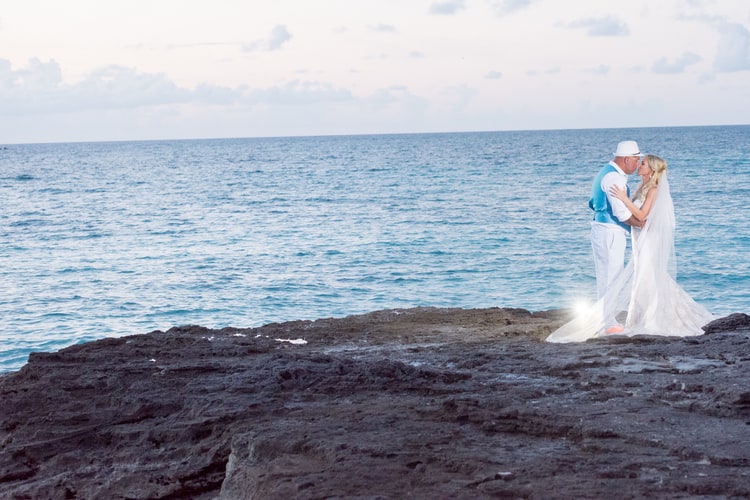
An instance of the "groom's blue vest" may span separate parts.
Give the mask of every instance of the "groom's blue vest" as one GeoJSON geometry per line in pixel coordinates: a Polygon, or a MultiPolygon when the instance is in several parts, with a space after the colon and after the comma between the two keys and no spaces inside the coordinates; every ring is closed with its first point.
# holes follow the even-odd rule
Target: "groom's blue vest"
{"type": "Polygon", "coordinates": [[[611,205],[606,194],[602,189],[601,184],[603,177],[609,173],[618,171],[610,164],[602,168],[594,180],[592,187],[592,193],[589,202],[589,206],[594,212],[594,221],[604,223],[610,223],[618,225],[628,232],[630,231],[630,225],[620,221],[614,216],[611,205]]]}

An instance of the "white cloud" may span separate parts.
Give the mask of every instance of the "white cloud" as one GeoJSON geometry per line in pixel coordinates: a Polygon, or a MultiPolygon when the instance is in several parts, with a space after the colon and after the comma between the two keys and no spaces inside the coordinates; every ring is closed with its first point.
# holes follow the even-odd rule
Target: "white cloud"
{"type": "Polygon", "coordinates": [[[194,88],[193,96],[196,101],[202,103],[213,105],[221,105],[228,106],[237,103],[241,101],[246,89],[245,87],[240,87],[235,89],[203,83],[194,88]]]}
{"type": "Polygon", "coordinates": [[[11,91],[15,89],[21,88],[25,91],[38,91],[45,92],[59,85],[62,81],[62,73],[58,63],[54,61],[43,62],[36,58],[31,58],[28,63],[28,67],[24,69],[13,71],[10,61],[4,60],[0,60],[0,82],[2,82],[2,89],[6,91],[11,91]]]}
{"type": "Polygon", "coordinates": [[[465,9],[465,4],[464,0],[448,0],[444,1],[433,2],[430,7],[429,12],[430,14],[445,15],[452,15],[456,13],[461,10],[465,9]]]}
{"type": "Polygon", "coordinates": [[[247,44],[243,45],[243,50],[247,52],[262,51],[273,51],[278,50],[287,42],[292,39],[292,34],[287,29],[286,25],[276,25],[268,36],[263,39],[253,41],[247,44]]]}
{"type": "Polygon", "coordinates": [[[600,65],[589,69],[587,72],[592,74],[599,75],[607,75],[610,71],[610,67],[606,65],[600,65]]]}
{"type": "Polygon", "coordinates": [[[461,108],[466,107],[477,94],[477,90],[466,85],[449,86],[441,92],[448,98],[448,102],[453,106],[457,106],[461,108]]]}
{"type": "Polygon", "coordinates": [[[25,69],[13,70],[8,60],[0,60],[0,114],[10,115],[28,113],[63,113],[76,111],[128,109],[190,103],[201,105],[245,105],[297,106],[313,103],[346,101],[353,98],[348,90],[336,88],[329,84],[296,80],[285,84],[267,88],[249,89],[245,86],[232,88],[204,83],[190,89],[179,87],[163,74],[142,73],[133,69],[113,65],[95,70],[80,82],[73,84],[62,83],[60,66],[56,61],[42,62],[33,58],[25,69]]]}
{"type": "MultiPolygon", "coordinates": [[[[681,13],[675,18],[682,21],[691,21],[712,27],[718,35],[716,56],[712,68],[718,73],[750,70],[750,32],[743,24],[731,21],[727,15],[719,13],[714,8],[710,14],[700,11],[689,13],[681,13]]],[[[714,2],[707,0],[685,0],[689,6],[710,8],[714,2]]],[[[713,79],[712,75],[705,75],[702,80],[707,81],[713,79]]],[[[745,20],[750,23],[750,12],[745,20]]]]}
{"type": "Polygon", "coordinates": [[[292,105],[303,105],[312,103],[329,102],[337,102],[349,100],[353,97],[349,91],[335,88],[331,84],[316,82],[305,82],[296,80],[283,85],[262,89],[255,89],[248,92],[243,98],[247,103],[256,104],[281,105],[285,106],[292,105]]]}
{"type": "Polygon", "coordinates": [[[629,34],[628,26],[617,18],[613,16],[607,16],[599,18],[590,18],[573,21],[567,25],[571,28],[581,28],[586,29],[588,36],[624,36],[629,34]]]}
{"type": "Polygon", "coordinates": [[[494,70],[492,70],[485,74],[485,78],[488,79],[499,79],[503,76],[502,72],[494,70]]]}
{"type": "Polygon", "coordinates": [[[407,131],[413,128],[415,124],[422,123],[430,108],[430,102],[425,98],[415,95],[406,86],[394,85],[376,90],[373,94],[359,101],[352,101],[352,108],[357,112],[366,112],[371,120],[365,127],[375,130],[386,128],[398,131],[407,131]]]}
{"type": "Polygon", "coordinates": [[[701,60],[701,57],[691,52],[686,52],[673,62],[668,61],[665,57],[663,57],[657,60],[652,67],[652,72],[660,74],[675,74],[684,72],[687,67],[697,63],[701,60]]]}
{"type": "Polygon", "coordinates": [[[85,80],[75,85],[67,87],[69,93],[79,106],[85,104],[95,108],[104,108],[113,109],[165,104],[184,102],[190,98],[190,91],[178,87],[163,74],[140,73],[133,69],[113,65],[93,71],[85,80]]]}
{"type": "Polygon", "coordinates": [[[271,33],[268,39],[268,50],[278,50],[285,43],[292,38],[292,36],[284,25],[278,25],[273,28],[271,33]]]}
{"type": "Polygon", "coordinates": [[[375,92],[371,98],[372,101],[378,104],[387,104],[397,102],[402,100],[406,97],[414,97],[409,91],[406,86],[399,85],[395,85],[379,89],[375,92]]]}
{"type": "Polygon", "coordinates": [[[184,102],[194,97],[189,90],[179,88],[163,74],[139,73],[132,69],[113,65],[95,70],[82,81],[75,84],[67,84],[62,81],[62,72],[58,63],[53,60],[42,62],[37,59],[31,59],[25,69],[13,70],[8,60],[0,63],[0,81],[4,82],[0,90],[0,112],[9,114],[30,113],[55,113],[89,109],[119,109],[184,102]]]}
{"type": "Polygon", "coordinates": [[[397,31],[394,25],[381,23],[376,25],[371,25],[370,28],[373,31],[384,33],[393,33],[397,31]]]}
{"type": "Polygon", "coordinates": [[[526,75],[530,77],[536,77],[542,74],[548,76],[558,75],[561,71],[559,67],[551,67],[553,68],[548,68],[540,72],[540,71],[535,69],[531,69],[526,72],[526,75]]]}
{"type": "Polygon", "coordinates": [[[750,33],[744,26],[734,23],[722,23],[719,31],[720,35],[719,37],[717,54],[714,63],[714,70],[721,72],[730,72],[750,70],[750,33]]]}
{"type": "Polygon", "coordinates": [[[522,10],[530,6],[533,0],[490,0],[490,3],[497,13],[501,15],[511,14],[518,11],[522,10]]]}

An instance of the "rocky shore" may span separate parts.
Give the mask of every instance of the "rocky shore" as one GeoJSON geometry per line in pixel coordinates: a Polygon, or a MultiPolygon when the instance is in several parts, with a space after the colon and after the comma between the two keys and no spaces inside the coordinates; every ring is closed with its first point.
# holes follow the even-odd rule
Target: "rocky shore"
{"type": "Polygon", "coordinates": [[[53,353],[34,353],[22,370],[0,376],[0,498],[198,498],[306,499],[311,498],[750,498],[750,316],[738,313],[713,322],[703,336],[683,339],[653,337],[597,339],[581,344],[546,344],[542,339],[566,319],[561,311],[531,313],[520,309],[418,309],[380,311],[346,318],[291,322],[247,329],[189,326],[78,345],[53,353]]]}

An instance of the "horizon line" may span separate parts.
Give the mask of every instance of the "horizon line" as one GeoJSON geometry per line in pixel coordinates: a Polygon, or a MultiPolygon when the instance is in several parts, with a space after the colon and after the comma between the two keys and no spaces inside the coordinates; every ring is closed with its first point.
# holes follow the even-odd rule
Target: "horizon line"
{"type": "Polygon", "coordinates": [[[318,138],[354,137],[393,136],[422,135],[480,134],[485,133],[547,132],[610,130],[654,129],[675,128],[710,128],[750,126],[750,122],[729,124],[694,125],[667,125],[604,127],[589,127],[520,129],[473,130],[402,132],[342,133],[317,134],[280,135],[238,136],[195,137],[167,138],[78,140],[71,140],[5,143],[0,143],[0,150],[12,146],[49,145],[70,144],[95,144],[118,143],[157,142],[202,141],[240,140],[263,139],[295,139],[318,138]]]}

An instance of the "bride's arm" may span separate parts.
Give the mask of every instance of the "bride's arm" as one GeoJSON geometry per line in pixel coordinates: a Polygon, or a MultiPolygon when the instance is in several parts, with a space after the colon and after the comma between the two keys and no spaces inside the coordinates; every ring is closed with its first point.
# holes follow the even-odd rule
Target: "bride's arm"
{"type": "Polygon", "coordinates": [[[658,188],[654,188],[650,189],[642,206],[639,208],[628,198],[626,189],[614,185],[610,190],[611,195],[621,200],[627,207],[635,217],[641,221],[645,221],[651,209],[658,188]]]}

